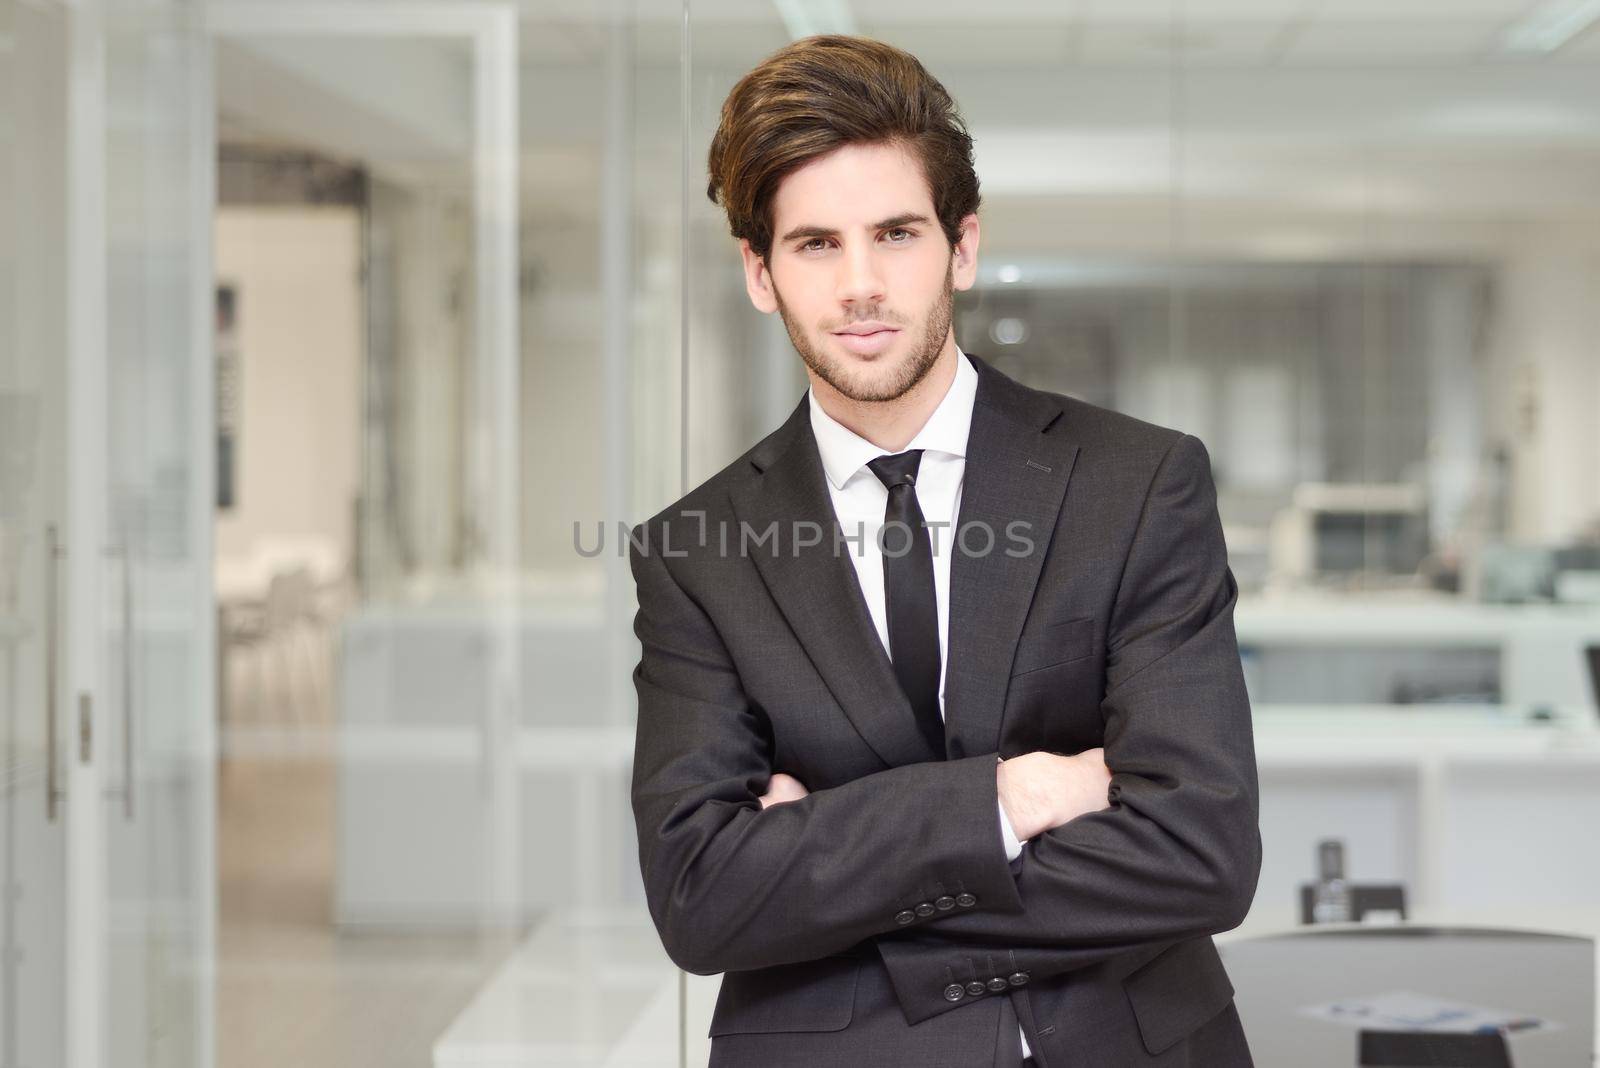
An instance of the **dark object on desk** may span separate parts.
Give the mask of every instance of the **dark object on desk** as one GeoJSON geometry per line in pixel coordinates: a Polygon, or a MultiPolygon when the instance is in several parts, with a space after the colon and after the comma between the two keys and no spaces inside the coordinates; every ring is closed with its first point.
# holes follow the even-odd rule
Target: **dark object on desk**
{"type": "Polygon", "coordinates": [[[1586,646],[1585,652],[1593,694],[1596,706],[1600,710],[1600,645],[1586,646]]]}
{"type": "Polygon", "coordinates": [[[1362,1030],[1359,1037],[1359,1065],[1363,1068],[1513,1068],[1509,1049],[1503,1034],[1362,1030]]]}
{"type": "MultiPolygon", "coordinates": [[[[1406,896],[1404,884],[1347,884],[1351,903],[1351,922],[1361,922],[1368,911],[1393,911],[1398,913],[1401,921],[1407,920],[1406,896]]],[[[1301,883],[1300,888],[1300,923],[1306,925],[1314,923],[1315,883],[1301,883]]]]}
{"type": "Polygon", "coordinates": [[[1313,886],[1312,923],[1343,923],[1354,921],[1349,885],[1344,872],[1344,842],[1340,839],[1324,839],[1317,842],[1318,864],[1318,877],[1313,886]]]}

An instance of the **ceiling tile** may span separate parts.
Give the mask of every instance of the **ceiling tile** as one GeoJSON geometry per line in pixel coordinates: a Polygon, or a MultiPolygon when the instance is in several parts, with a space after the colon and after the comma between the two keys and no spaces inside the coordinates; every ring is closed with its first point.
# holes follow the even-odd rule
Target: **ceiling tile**
{"type": "Polygon", "coordinates": [[[913,24],[872,22],[863,25],[860,30],[912,53],[931,68],[980,67],[999,69],[1021,66],[1059,66],[1071,60],[1070,28],[1059,22],[1020,23],[973,22],[966,23],[913,24]]]}
{"type": "MultiPolygon", "coordinates": [[[[1190,65],[1250,65],[1270,60],[1275,54],[1275,44],[1283,33],[1278,23],[1231,20],[1189,25],[1181,40],[1183,60],[1190,65]]],[[[1159,24],[1120,22],[1092,22],[1084,25],[1077,36],[1076,58],[1085,63],[1158,63],[1164,65],[1174,62],[1178,41],[1168,28],[1159,24]]]]}
{"type": "Polygon", "coordinates": [[[1313,20],[1290,35],[1283,57],[1287,63],[1342,63],[1463,62],[1476,61],[1492,50],[1503,28],[1499,23],[1458,19],[1450,21],[1353,21],[1344,19],[1342,10],[1340,21],[1313,20]]]}

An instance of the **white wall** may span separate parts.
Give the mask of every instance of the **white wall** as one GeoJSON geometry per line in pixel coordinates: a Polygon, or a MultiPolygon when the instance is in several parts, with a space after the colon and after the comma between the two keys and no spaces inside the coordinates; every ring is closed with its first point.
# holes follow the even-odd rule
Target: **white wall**
{"type": "Polygon", "coordinates": [[[1529,227],[1505,263],[1505,313],[1499,345],[1506,388],[1502,396],[1513,444],[1513,534],[1519,541],[1549,543],[1569,540],[1600,521],[1600,381],[1600,241],[1595,226],[1576,220],[1529,227]]]}
{"type": "Polygon", "coordinates": [[[257,537],[324,537],[334,541],[346,556],[352,543],[353,504],[360,480],[361,367],[364,344],[360,260],[360,218],[349,206],[219,207],[215,218],[214,245],[217,282],[236,285],[240,392],[235,508],[218,514],[215,549],[220,557],[246,554],[257,537]]]}

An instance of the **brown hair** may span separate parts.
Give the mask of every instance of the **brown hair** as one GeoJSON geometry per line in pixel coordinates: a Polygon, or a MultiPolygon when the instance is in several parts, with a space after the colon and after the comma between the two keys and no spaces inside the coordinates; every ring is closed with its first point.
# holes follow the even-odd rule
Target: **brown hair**
{"type": "Polygon", "coordinates": [[[781,179],[812,160],[847,144],[900,143],[920,162],[941,228],[953,246],[960,238],[959,220],[978,209],[980,198],[972,157],[972,141],[949,93],[910,53],[871,38],[825,33],[802,38],[774,52],[740,79],[723,103],[719,125],[709,149],[707,196],[725,209],[733,237],[746,239],[762,260],[768,260],[773,239],[772,201],[781,179]]]}

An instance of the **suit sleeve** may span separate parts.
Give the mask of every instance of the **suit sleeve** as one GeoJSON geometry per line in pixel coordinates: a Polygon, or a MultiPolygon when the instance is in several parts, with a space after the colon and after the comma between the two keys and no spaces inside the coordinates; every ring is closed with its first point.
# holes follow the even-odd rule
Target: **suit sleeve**
{"type": "Polygon", "coordinates": [[[1257,778],[1250,711],[1232,621],[1238,590],[1227,560],[1207,451],[1199,439],[1185,434],[1169,449],[1154,473],[1115,599],[1109,630],[1106,692],[1102,701],[1105,759],[1112,773],[1107,807],[1031,838],[1016,880],[1023,911],[958,915],[934,927],[885,935],[877,943],[909,1021],[914,1023],[972,1000],[944,996],[951,977],[983,979],[1021,971],[1029,981],[1091,965],[1130,951],[1153,952],[1173,942],[1228,930],[1241,923],[1254,896],[1261,860],[1257,778]]]}
{"type": "Polygon", "coordinates": [[[995,754],[895,767],[764,809],[759,800],[773,772],[771,731],[764,712],[748,699],[726,645],[706,611],[675,578],[665,556],[651,547],[666,543],[641,533],[642,524],[631,534],[630,559],[639,598],[634,630],[641,643],[641,658],[633,673],[638,709],[631,795],[647,904],[668,955],[681,969],[706,975],[817,959],[855,946],[880,934],[946,922],[958,914],[1021,912],[1022,904],[1001,837],[995,754]]]}

